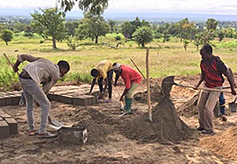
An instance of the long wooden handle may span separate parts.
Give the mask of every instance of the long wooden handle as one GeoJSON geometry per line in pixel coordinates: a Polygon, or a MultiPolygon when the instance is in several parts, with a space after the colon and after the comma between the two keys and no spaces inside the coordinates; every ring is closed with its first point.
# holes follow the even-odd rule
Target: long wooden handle
{"type": "Polygon", "coordinates": [[[152,114],[151,105],[151,101],[150,86],[149,71],[149,50],[147,47],[146,56],[146,72],[147,78],[146,79],[147,83],[147,87],[148,99],[148,106],[149,120],[152,121],[152,114]]]}
{"type": "MultiPolygon", "coordinates": [[[[213,91],[222,92],[231,93],[231,91],[229,91],[221,89],[210,88],[204,87],[198,87],[199,90],[202,90],[200,89],[204,90],[213,91]]],[[[190,88],[195,89],[195,87],[193,86],[180,84],[174,83],[175,85],[186,88],[190,88]]]]}
{"type": "MultiPolygon", "coordinates": [[[[12,67],[12,69],[14,65],[13,64],[9,59],[5,53],[2,54],[4,55],[8,62],[12,67]]],[[[19,76],[19,72],[15,72],[18,74],[19,76]]]]}
{"type": "Polygon", "coordinates": [[[141,74],[146,81],[146,78],[140,70],[132,59],[130,59],[133,64],[139,72],[141,74]]]}

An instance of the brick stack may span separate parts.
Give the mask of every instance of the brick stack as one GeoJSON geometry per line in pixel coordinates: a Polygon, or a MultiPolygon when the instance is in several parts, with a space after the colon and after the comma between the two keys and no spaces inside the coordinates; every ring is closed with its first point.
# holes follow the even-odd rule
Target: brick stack
{"type": "Polygon", "coordinates": [[[21,93],[20,91],[15,91],[13,92],[0,92],[0,106],[7,106],[18,105],[19,101],[20,101],[21,93]]]}
{"type": "Polygon", "coordinates": [[[12,134],[17,134],[18,132],[18,124],[16,120],[9,115],[4,113],[1,109],[0,112],[0,139],[9,137],[12,134]]]}
{"type": "MultiPolygon", "coordinates": [[[[61,86],[53,87],[50,92],[49,91],[48,97],[50,101],[56,101],[68,104],[79,105],[85,106],[90,105],[96,104],[97,103],[96,98],[96,93],[97,95],[99,89],[95,85],[94,91],[92,94],[88,95],[88,93],[90,89],[90,85],[81,85],[79,86],[61,86]]],[[[0,92],[0,106],[7,106],[18,105],[20,100],[21,95],[21,91],[16,91],[12,92],[0,92]]]]}

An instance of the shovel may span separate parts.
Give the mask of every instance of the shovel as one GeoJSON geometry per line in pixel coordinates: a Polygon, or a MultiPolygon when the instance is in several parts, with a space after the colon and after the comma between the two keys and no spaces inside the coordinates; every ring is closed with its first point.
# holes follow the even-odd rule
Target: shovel
{"type": "Polygon", "coordinates": [[[49,126],[53,128],[54,129],[58,130],[63,127],[64,124],[60,122],[53,120],[55,121],[52,120],[50,116],[48,116],[48,120],[49,126]]]}
{"type": "MultiPolygon", "coordinates": [[[[189,88],[196,89],[194,86],[186,85],[179,84],[174,82],[174,76],[167,76],[169,77],[165,77],[162,82],[162,86],[165,85],[170,85],[170,86],[174,85],[179,86],[185,88],[189,88]]],[[[231,91],[229,91],[221,89],[210,88],[204,87],[198,87],[198,89],[202,90],[215,91],[220,92],[224,92],[231,93],[231,91]]]]}
{"type": "Polygon", "coordinates": [[[236,108],[237,104],[235,103],[237,99],[237,95],[232,103],[231,101],[228,105],[229,107],[230,112],[231,111],[232,112],[236,112],[236,108]]]}

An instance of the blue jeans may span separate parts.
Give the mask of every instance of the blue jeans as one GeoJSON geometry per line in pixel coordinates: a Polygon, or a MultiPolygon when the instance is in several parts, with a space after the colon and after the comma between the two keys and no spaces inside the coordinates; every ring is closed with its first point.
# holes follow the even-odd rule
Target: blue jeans
{"type": "Polygon", "coordinates": [[[222,115],[225,115],[225,100],[223,92],[222,91],[219,98],[220,112],[222,115]]]}
{"type": "Polygon", "coordinates": [[[51,104],[46,95],[42,89],[36,82],[31,79],[26,79],[20,78],[20,82],[23,89],[23,91],[26,101],[26,106],[27,118],[29,127],[29,131],[31,131],[35,130],[34,127],[34,123],[33,108],[34,100],[40,105],[41,111],[41,118],[39,130],[39,133],[43,133],[46,132],[47,122],[49,109],[51,108],[51,104]]]}

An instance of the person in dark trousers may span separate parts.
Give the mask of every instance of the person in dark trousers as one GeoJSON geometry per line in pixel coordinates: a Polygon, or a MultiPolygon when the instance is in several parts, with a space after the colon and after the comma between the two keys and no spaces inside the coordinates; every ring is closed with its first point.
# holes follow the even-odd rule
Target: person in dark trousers
{"type": "Polygon", "coordinates": [[[125,84],[125,88],[123,93],[120,98],[120,101],[123,101],[123,97],[125,96],[125,101],[124,114],[131,114],[131,108],[133,97],[135,93],[135,91],[141,82],[142,78],[140,74],[136,71],[130,67],[125,65],[121,65],[118,63],[114,63],[113,66],[113,70],[114,70],[116,74],[116,78],[115,81],[114,86],[117,86],[117,82],[120,76],[121,76],[125,84]]]}
{"type": "Polygon", "coordinates": [[[17,60],[12,69],[16,72],[18,71],[18,66],[25,61],[31,62],[25,66],[19,76],[19,78],[26,102],[27,113],[27,117],[29,128],[29,136],[38,134],[39,137],[43,138],[47,138],[56,137],[53,134],[46,132],[48,116],[48,113],[51,107],[51,104],[47,97],[47,94],[53,85],[57,82],[59,78],[64,76],[70,69],[68,62],[62,60],[57,63],[57,65],[46,59],[25,54],[17,55],[17,60]],[[41,109],[41,115],[40,126],[38,131],[35,130],[34,123],[33,109],[34,99],[41,109]],[[41,83],[45,84],[42,89],[40,86],[41,83]]]}
{"type": "MultiPolygon", "coordinates": [[[[205,84],[205,87],[209,88],[222,89],[222,85],[224,81],[222,74],[226,76],[231,87],[231,94],[236,95],[233,78],[232,79],[231,74],[225,65],[218,56],[214,56],[212,51],[212,47],[208,44],[205,44],[200,51],[200,52],[202,59],[200,64],[201,70],[201,77],[197,85],[196,86],[196,90],[204,80],[205,84]]],[[[202,131],[203,134],[209,134],[213,133],[213,111],[217,102],[221,92],[215,91],[202,90],[199,97],[197,106],[199,111],[199,126],[196,130],[202,131]]]]}
{"type": "MultiPolygon", "coordinates": [[[[221,119],[223,121],[227,121],[227,119],[225,115],[225,104],[226,100],[225,102],[225,97],[223,92],[221,92],[219,99],[219,105],[220,109],[221,119]]],[[[226,66],[229,71],[231,75],[231,77],[233,80],[234,81],[234,77],[233,73],[231,69],[232,68],[229,68],[226,64],[226,66]]],[[[234,87],[235,85],[235,81],[234,83],[234,87]]]]}
{"type": "Polygon", "coordinates": [[[91,70],[91,76],[93,76],[94,77],[92,82],[91,85],[90,93],[91,93],[96,82],[97,79],[100,91],[101,94],[105,93],[107,87],[108,85],[108,89],[109,97],[106,101],[108,103],[112,102],[111,101],[112,95],[112,89],[113,73],[112,64],[111,62],[107,60],[102,60],[104,61],[99,62],[97,66],[91,70]],[[103,89],[103,81],[105,81],[105,86],[103,89]]]}

